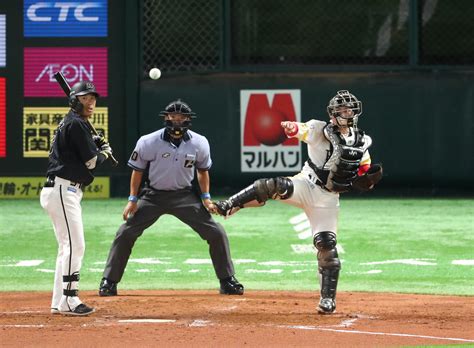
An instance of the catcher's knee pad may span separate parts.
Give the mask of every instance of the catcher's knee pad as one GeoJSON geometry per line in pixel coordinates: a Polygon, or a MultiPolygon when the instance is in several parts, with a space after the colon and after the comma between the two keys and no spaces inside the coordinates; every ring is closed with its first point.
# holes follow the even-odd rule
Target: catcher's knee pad
{"type": "Polygon", "coordinates": [[[283,200],[290,198],[293,194],[294,190],[293,182],[289,178],[285,177],[277,177],[275,178],[268,178],[256,180],[254,183],[254,187],[256,192],[257,197],[257,201],[264,202],[270,198],[275,199],[279,198],[283,200]]]}
{"type": "Polygon", "coordinates": [[[320,251],[319,250],[317,254],[318,262],[318,267],[321,274],[325,270],[330,270],[339,271],[341,267],[340,258],[339,260],[337,250],[338,249],[334,248],[330,250],[320,251]]]}
{"type": "Polygon", "coordinates": [[[335,233],[330,231],[321,231],[323,232],[318,232],[314,237],[313,241],[314,245],[318,251],[328,251],[334,249],[336,246],[337,242],[335,233]]]}

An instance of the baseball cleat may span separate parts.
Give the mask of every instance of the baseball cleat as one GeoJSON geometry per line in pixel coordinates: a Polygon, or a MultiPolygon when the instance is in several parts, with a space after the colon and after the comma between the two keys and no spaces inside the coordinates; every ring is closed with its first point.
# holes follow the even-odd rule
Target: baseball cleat
{"type": "Polygon", "coordinates": [[[117,283],[111,281],[105,278],[102,278],[99,289],[99,296],[116,296],[117,294],[117,283]]]}
{"type": "Polygon", "coordinates": [[[239,282],[234,276],[233,276],[220,280],[220,294],[231,295],[243,295],[244,291],[244,286],[241,284],[239,282]]]}
{"type": "Polygon", "coordinates": [[[50,312],[52,313],[50,314],[60,314],[60,310],[59,312],[58,308],[51,308],[50,312]]]}
{"type": "Polygon", "coordinates": [[[321,299],[318,306],[318,312],[321,314],[329,314],[334,313],[336,308],[336,301],[330,298],[321,298],[321,299]]]}
{"type": "Polygon", "coordinates": [[[60,314],[70,316],[86,316],[91,314],[95,312],[95,309],[91,307],[86,306],[85,304],[81,303],[73,310],[65,311],[59,311],[60,314]]]}

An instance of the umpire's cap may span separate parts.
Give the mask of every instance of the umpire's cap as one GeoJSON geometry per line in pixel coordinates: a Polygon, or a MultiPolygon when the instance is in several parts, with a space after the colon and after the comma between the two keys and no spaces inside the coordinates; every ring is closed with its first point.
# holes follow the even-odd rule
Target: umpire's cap
{"type": "Polygon", "coordinates": [[[160,112],[160,116],[165,116],[169,114],[181,114],[187,116],[191,118],[196,118],[196,113],[194,113],[191,109],[189,105],[180,99],[173,101],[168,105],[166,106],[164,110],[160,112]]]}
{"type": "Polygon", "coordinates": [[[71,97],[75,97],[90,94],[92,94],[96,96],[96,98],[99,97],[99,96],[93,83],[88,81],[81,81],[74,84],[71,89],[70,96],[71,97]]]}

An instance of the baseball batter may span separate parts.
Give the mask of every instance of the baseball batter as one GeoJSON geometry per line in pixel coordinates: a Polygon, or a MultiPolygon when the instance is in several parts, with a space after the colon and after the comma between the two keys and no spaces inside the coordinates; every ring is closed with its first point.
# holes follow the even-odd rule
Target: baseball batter
{"type": "Polygon", "coordinates": [[[234,267],[231,259],[229,243],[226,233],[221,224],[215,222],[209,212],[215,212],[215,206],[211,200],[209,170],[212,164],[208,140],[203,136],[190,130],[191,119],[196,117],[189,105],[179,99],[170,103],[161,114],[164,118],[165,127],[140,138],[128,162],[132,170],[130,185],[130,195],[122,217],[126,222],[120,226],[111,247],[99,290],[99,296],[117,296],[117,283],[121,281],[134,244],[146,228],[148,228],[164,214],[172,215],[191,227],[209,246],[210,257],[217,277],[220,281],[220,293],[230,295],[242,295],[245,289],[234,276],[234,267]],[[191,186],[196,171],[201,192],[200,196],[191,186]],[[148,169],[149,184],[139,193],[143,175],[148,169]]]}
{"type": "Polygon", "coordinates": [[[352,94],[345,90],[341,90],[331,99],[327,108],[330,119],[329,123],[312,119],[305,123],[285,121],[280,124],[288,137],[295,137],[308,144],[308,160],[300,173],[292,177],[280,177],[256,180],[252,185],[223,201],[216,202],[218,213],[224,216],[230,216],[242,207],[263,206],[268,199],[280,199],[284,202],[303,209],[311,224],[313,240],[317,253],[321,296],[317,310],[323,314],[333,313],[336,308],[336,292],[341,265],[336,248],[337,224],[339,208],[339,193],[351,191],[368,191],[382,178],[382,169],[380,165],[372,165],[368,149],[372,143],[372,139],[357,127],[358,118],[362,112],[362,103],[352,94]]]}
{"type": "Polygon", "coordinates": [[[78,296],[78,286],[82,261],[85,249],[84,233],[82,220],[81,203],[84,186],[91,184],[94,178],[93,171],[97,165],[102,163],[113,153],[110,145],[102,138],[94,139],[86,120],[93,115],[97,99],[99,95],[91,82],[81,81],[72,86],[69,102],[71,109],[58,126],[50,151],[47,173],[47,180],[41,192],[40,203],[52,220],[54,231],[58,244],[58,251],[51,308],[51,314],[60,313],[66,315],[84,316],[93,313],[94,309],[82,303],[78,296]]]}

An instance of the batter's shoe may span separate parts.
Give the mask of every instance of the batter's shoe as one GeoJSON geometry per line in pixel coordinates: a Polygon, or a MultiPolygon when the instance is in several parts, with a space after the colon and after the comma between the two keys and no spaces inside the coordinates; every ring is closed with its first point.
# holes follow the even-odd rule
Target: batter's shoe
{"type": "Polygon", "coordinates": [[[239,282],[234,276],[233,276],[220,280],[220,294],[231,295],[243,295],[244,291],[244,286],[241,284],[239,282]]]}
{"type": "Polygon", "coordinates": [[[330,298],[321,298],[318,307],[318,312],[321,314],[329,314],[334,313],[336,308],[336,301],[330,298]]]}
{"type": "Polygon", "coordinates": [[[63,315],[72,316],[86,316],[91,314],[95,312],[95,309],[86,305],[82,303],[81,302],[74,310],[64,311],[60,311],[59,313],[63,315]]]}
{"type": "Polygon", "coordinates": [[[117,294],[117,283],[111,281],[105,278],[102,278],[99,289],[99,296],[116,296],[117,294]]]}
{"type": "Polygon", "coordinates": [[[60,310],[59,312],[58,308],[51,308],[50,312],[52,313],[50,314],[60,314],[60,310]]]}

